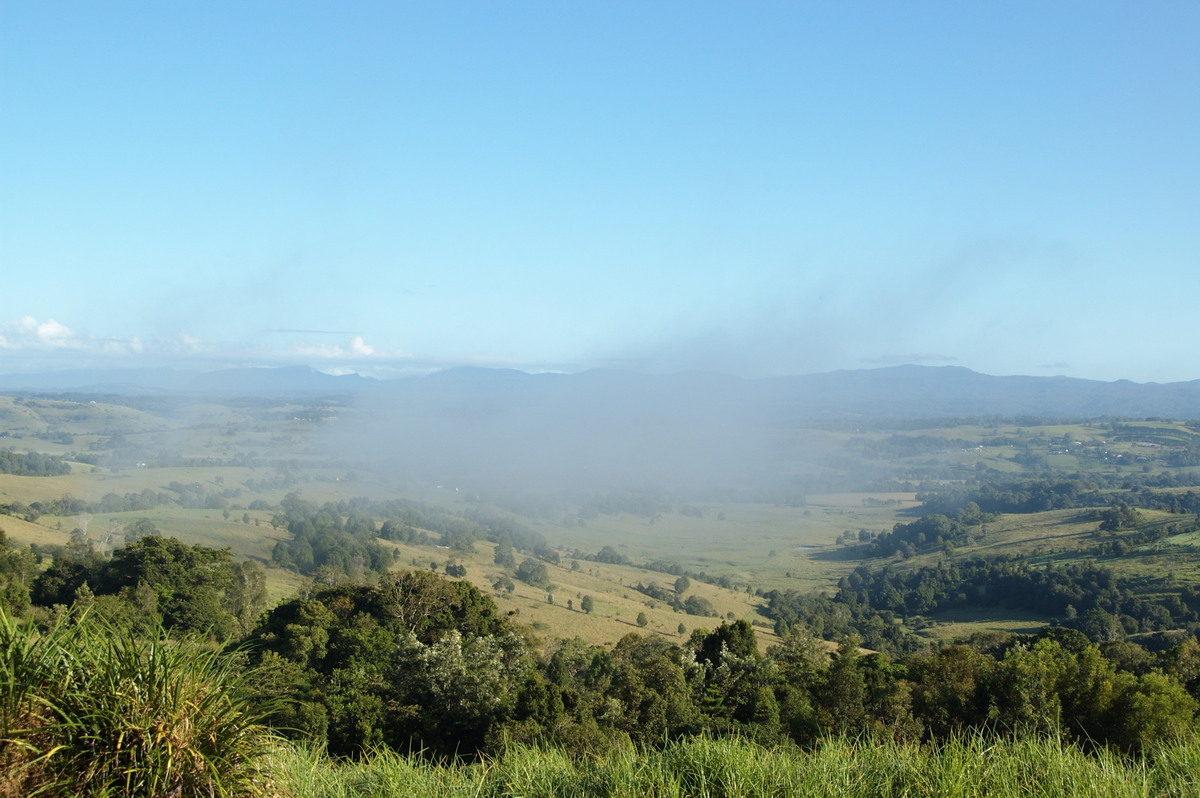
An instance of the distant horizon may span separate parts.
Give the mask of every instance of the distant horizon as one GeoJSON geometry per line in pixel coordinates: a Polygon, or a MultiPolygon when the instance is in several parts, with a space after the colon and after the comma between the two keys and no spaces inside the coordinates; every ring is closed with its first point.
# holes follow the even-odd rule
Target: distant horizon
{"type": "Polygon", "coordinates": [[[244,371],[301,370],[329,377],[352,377],[379,382],[424,377],[455,370],[512,371],[531,376],[550,374],[567,376],[592,372],[608,372],[632,374],[642,376],[685,376],[690,374],[718,376],[734,380],[751,381],[814,376],[847,372],[873,372],[911,368],[938,370],[956,369],[987,377],[1004,378],[1066,379],[1107,384],[1126,382],[1138,385],[1168,385],[1200,381],[1200,377],[1168,381],[1139,381],[1123,378],[1100,380],[1061,374],[994,374],[958,364],[927,364],[912,362],[761,376],[744,376],[713,369],[692,368],[675,371],[658,371],[602,366],[573,370],[538,370],[509,366],[497,366],[470,364],[454,364],[411,373],[384,377],[352,371],[328,371],[306,363],[193,367],[177,365],[72,367],[34,371],[0,371],[0,381],[5,378],[84,374],[155,372],[188,375],[200,375],[244,371]]]}

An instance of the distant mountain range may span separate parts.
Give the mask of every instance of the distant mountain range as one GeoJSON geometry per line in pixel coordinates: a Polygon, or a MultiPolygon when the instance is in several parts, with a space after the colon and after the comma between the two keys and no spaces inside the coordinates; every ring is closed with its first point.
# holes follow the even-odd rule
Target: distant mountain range
{"type": "Polygon", "coordinates": [[[514,370],[459,367],[420,377],[379,380],[354,375],[332,376],[307,367],[248,368],[203,372],[157,369],[86,370],[0,375],[0,393],[118,395],[277,396],[314,399],[321,396],[358,395],[416,408],[459,408],[465,411],[499,413],[518,408],[535,408],[547,418],[576,413],[609,418],[687,416],[712,422],[727,418],[756,418],[770,425],[814,418],[924,418],[987,416],[1097,417],[1102,416],[1200,418],[1200,380],[1165,384],[1097,381],[1064,377],[988,376],[962,367],[905,366],[756,379],[695,372],[666,375],[597,370],[568,374],[530,374],[514,370]]]}

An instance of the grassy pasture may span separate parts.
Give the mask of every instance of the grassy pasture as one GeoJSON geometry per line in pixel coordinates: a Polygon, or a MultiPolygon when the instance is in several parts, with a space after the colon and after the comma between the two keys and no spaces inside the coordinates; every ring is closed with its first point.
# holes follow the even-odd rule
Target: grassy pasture
{"type": "MultiPolygon", "coordinates": [[[[44,398],[24,399],[0,395],[0,427],[5,433],[25,436],[46,434],[52,430],[68,432],[74,435],[97,435],[131,431],[141,432],[165,428],[164,422],[157,416],[125,406],[98,402],[79,402],[44,398]]],[[[30,448],[34,448],[32,441],[22,437],[21,443],[30,442],[30,448]]]]}
{"type": "MultiPolygon", "coordinates": [[[[891,529],[900,507],[863,506],[867,494],[839,494],[810,497],[805,507],[762,504],[694,503],[702,518],[669,511],[652,519],[628,514],[602,515],[586,520],[586,526],[540,522],[529,524],[554,545],[594,553],[607,544],[637,563],[658,560],[680,563],[687,571],[728,577],[736,584],[749,584],[766,589],[782,588],[803,589],[828,587],[855,565],[840,556],[834,540],[845,531],[866,528],[877,532],[891,529]]],[[[891,493],[872,498],[889,499],[891,493]]],[[[910,494],[901,504],[911,504],[910,494]]]]}
{"type": "Polygon", "coordinates": [[[963,639],[977,632],[998,631],[1019,634],[1035,634],[1052,620],[1048,617],[1024,611],[997,608],[987,609],[961,609],[931,614],[925,618],[933,624],[920,630],[919,634],[934,641],[947,642],[963,639]]]}
{"type": "Polygon", "coordinates": [[[578,637],[589,643],[611,645],[630,632],[652,633],[683,643],[695,628],[715,628],[732,612],[734,618],[755,622],[760,645],[764,648],[778,642],[770,623],[757,612],[762,600],[743,591],[728,590],[694,580],[686,594],[707,598],[721,617],[701,617],[678,612],[634,589],[634,584],[654,582],[670,590],[676,577],[627,566],[580,561],[578,570],[572,568],[570,558],[564,558],[560,565],[546,564],[553,587],[550,591],[513,579],[515,588],[511,594],[491,587],[506,572],[494,563],[495,545],[477,541],[470,553],[454,552],[442,547],[394,544],[399,557],[398,568],[428,569],[435,562],[440,573],[450,558],[467,567],[467,579],[493,598],[503,612],[512,612],[518,622],[533,627],[542,637],[553,639],[578,637]],[[591,596],[595,607],[590,614],[579,609],[583,596],[591,596]],[[645,628],[637,626],[636,617],[644,611],[649,621],[645,628]],[[686,627],[682,635],[677,630],[681,623],[686,627]]]}
{"type": "Polygon", "coordinates": [[[0,527],[12,542],[23,545],[34,544],[41,546],[52,545],[64,545],[68,539],[68,532],[49,527],[39,523],[33,523],[11,516],[0,516],[0,527]]]}
{"type": "Polygon", "coordinates": [[[987,537],[974,548],[963,550],[974,554],[1030,556],[1058,551],[1075,551],[1082,547],[1094,545],[1093,533],[1098,523],[1088,517],[1090,511],[1077,509],[1067,509],[1020,515],[1012,514],[1003,516],[1000,520],[987,524],[987,537]]]}

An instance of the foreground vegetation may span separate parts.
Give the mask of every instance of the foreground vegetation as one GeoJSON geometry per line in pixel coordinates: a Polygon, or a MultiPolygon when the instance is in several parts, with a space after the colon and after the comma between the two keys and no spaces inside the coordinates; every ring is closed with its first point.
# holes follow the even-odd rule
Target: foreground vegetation
{"type": "Polygon", "coordinates": [[[84,614],[67,615],[43,633],[0,613],[0,795],[144,796],[257,795],[266,783],[259,769],[274,739],[251,704],[244,686],[248,674],[237,660],[192,639],[173,641],[162,635],[136,635],[84,614]]]}
{"type": "Polygon", "coordinates": [[[386,752],[358,762],[331,763],[321,755],[302,749],[283,749],[270,759],[271,771],[287,794],[315,798],[351,798],[355,796],[454,796],[551,798],[643,796],[649,798],[758,798],[762,796],[830,798],[1023,798],[1037,796],[1104,798],[1184,798],[1200,791],[1200,747],[1193,743],[1159,747],[1142,757],[1129,758],[1106,752],[1088,753],[1053,739],[1027,737],[996,740],[976,734],[937,745],[914,745],[874,739],[830,739],[814,750],[763,747],[741,739],[690,739],[658,749],[619,749],[597,757],[573,758],[559,750],[515,746],[498,757],[474,764],[442,763],[386,752]]]}
{"type": "Polygon", "coordinates": [[[1190,796],[1200,789],[1200,746],[1194,738],[1150,744],[1134,756],[1065,742],[1060,736],[1030,731],[998,735],[981,730],[924,743],[870,735],[858,738],[826,737],[807,749],[789,745],[763,746],[740,736],[686,737],[654,745],[617,744],[584,755],[566,748],[507,743],[493,755],[475,759],[442,759],[384,750],[338,761],[314,747],[286,743],[261,724],[246,690],[246,671],[235,654],[219,654],[195,639],[174,642],[162,636],[137,640],[86,617],[67,617],[43,634],[0,614],[0,759],[4,763],[0,795],[294,796],[298,798],[349,798],[353,796],[656,796],[981,796],[1190,796]]]}

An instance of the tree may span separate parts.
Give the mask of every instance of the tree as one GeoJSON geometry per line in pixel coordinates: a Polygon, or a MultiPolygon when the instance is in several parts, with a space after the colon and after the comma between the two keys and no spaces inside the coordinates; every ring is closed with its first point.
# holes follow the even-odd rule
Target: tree
{"type": "Polygon", "coordinates": [[[716,617],[717,613],[708,599],[699,596],[691,595],[685,600],[683,606],[684,611],[688,614],[706,617],[716,617]]]}
{"type": "Polygon", "coordinates": [[[4,530],[0,528],[0,608],[4,608],[14,614],[22,614],[30,605],[30,586],[36,577],[38,570],[34,555],[29,547],[14,547],[9,545],[4,530]]]}
{"type": "Polygon", "coordinates": [[[126,543],[132,543],[145,537],[160,535],[159,531],[152,522],[145,518],[142,518],[127,527],[125,533],[124,538],[126,543]]]}
{"type": "Polygon", "coordinates": [[[1142,751],[1156,743],[1187,737],[1194,734],[1197,703],[1178,682],[1161,673],[1151,672],[1139,678],[1136,685],[1117,700],[1114,714],[1117,719],[1116,742],[1132,751],[1142,751]]]}
{"type": "Polygon", "coordinates": [[[595,561],[608,564],[621,565],[629,564],[628,558],[624,555],[618,552],[611,545],[605,545],[595,557],[595,561]]]}
{"type": "Polygon", "coordinates": [[[909,675],[913,682],[913,710],[935,736],[944,737],[961,730],[965,726],[981,723],[986,719],[986,703],[982,697],[981,685],[987,681],[996,662],[993,658],[964,645],[945,646],[936,652],[918,656],[909,662],[909,675]]]}
{"type": "Polygon", "coordinates": [[[533,677],[530,653],[492,602],[468,582],[448,580],[423,570],[385,575],[377,585],[346,585],[321,591],[309,599],[293,599],[269,612],[247,640],[253,657],[270,666],[260,671],[259,693],[274,713],[270,721],[286,732],[324,739],[331,754],[352,755],[383,744],[401,750],[425,749],[438,755],[469,754],[482,746],[493,727],[511,717],[523,684],[533,677]],[[282,693],[295,697],[283,706],[272,698],[282,693]]]}
{"type": "Polygon", "coordinates": [[[1001,726],[1008,729],[1045,734],[1056,734],[1061,730],[1062,714],[1062,691],[1068,675],[1074,668],[1074,657],[1055,640],[1047,638],[1037,641],[1032,647],[1016,646],[1010,649],[996,667],[990,690],[990,699],[996,708],[995,717],[1001,726]]]}
{"type": "Polygon", "coordinates": [[[497,545],[494,555],[494,563],[504,568],[511,569],[516,567],[514,552],[512,544],[509,538],[503,536],[497,545]]]}
{"type": "Polygon", "coordinates": [[[1099,531],[1112,532],[1137,526],[1142,521],[1140,512],[1121,501],[1115,503],[1101,513],[1101,522],[1099,526],[1099,531]]]}
{"type": "Polygon", "coordinates": [[[824,729],[832,734],[847,734],[859,730],[864,719],[866,709],[864,703],[867,696],[867,687],[863,672],[860,666],[862,659],[859,654],[857,640],[844,640],[839,647],[838,654],[824,674],[825,678],[815,696],[818,701],[818,716],[824,729]]]}
{"type": "Polygon", "coordinates": [[[644,628],[648,625],[649,621],[648,616],[643,612],[639,612],[639,613],[636,619],[637,626],[644,628]]]}
{"type": "Polygon", "coordinates": [[[716,629],[706,634],[700,639],[696,648],[696,660],[716,664],[724,651],[738,657],[753,658],[758,657],[756,636],[751,624],[745,620],[740,620],[731,624],[723,623],[716,629]]]}
{"type": "Polygon", "coordinates": [[[590,614],[594,608],[594,601],[591,595],[586,595],[581,598],[580,607],[583,612],[590,614]]]}
{"type": "Polygon", "coordinates": [[[674,582],[674,589],[677,594],[682,595],[690,588],[691,584],[690,580],[686,575],[682,575],[674,582]]]}
{"type": "Polygon", "coordinates": [[[544,562],[531,558],[527,558],[517,567],[516,574],[517,578],[535,587],[547,588],[551,587],[548,571],[544,562]]]}

